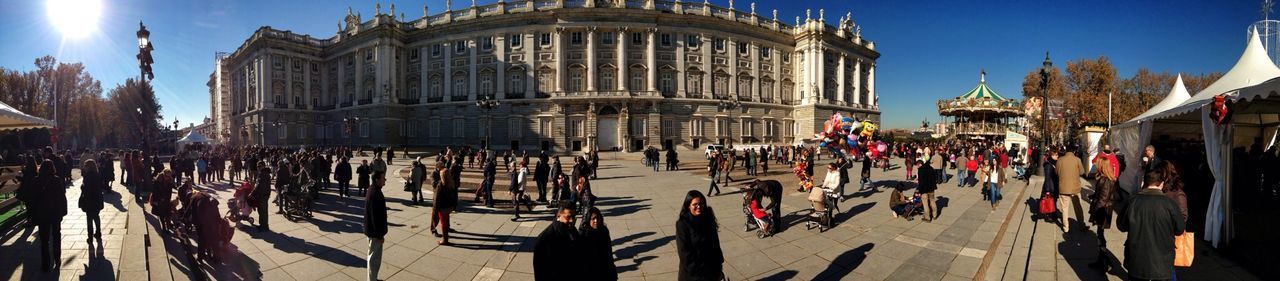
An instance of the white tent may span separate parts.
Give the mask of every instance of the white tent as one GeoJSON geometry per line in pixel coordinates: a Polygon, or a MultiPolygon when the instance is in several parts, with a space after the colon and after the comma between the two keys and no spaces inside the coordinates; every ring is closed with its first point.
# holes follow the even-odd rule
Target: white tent
{"type": "Polygon", "coordinates": [[[194,130],[190,130],[186,136],[176,142],[177,147],[180,152],[186,145],[197,143],[207,143],[211,140],[199,133],[194,130]]]}
{"type": "MultiPolygon", "coordinates": [[[[1171,90],[1164,99],[1145,112],[1130,120],[1113,127],[1109,139],[1115,148],[1126,156],[1126,167],[1140,167],[1142,150],[1149,142],[1152,126],[1150,120],[1154,115],[1169,110],[1191,98],[1187,90],[1180,74],[1179,74],[1171,90]]],[[[1130,191],[1136,190],[1136,186],[1142,177],[1140,169],[1127,169],[1119,177],[1120,185],[1130,191]]]]}
{"type": "Polygon", "coordinates": [[[32,116],[22,112],[5,103],[0,102],[0,131],[27,129],[40,128],[51,128],[57,126],[53,121],[32,116]]]}

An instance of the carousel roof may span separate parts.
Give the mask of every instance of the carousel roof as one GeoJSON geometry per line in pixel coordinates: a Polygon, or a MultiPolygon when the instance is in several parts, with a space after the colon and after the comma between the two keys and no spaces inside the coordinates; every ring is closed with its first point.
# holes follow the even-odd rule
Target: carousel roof
{"type": "Polygon", "coordinates": [[[985,81],[985,71],[983,71],[980,77],[980,83],[974,88],[958,98],[961,99],[990,99],[999,101],[1006,100],[1004,98],[994,91],[988,87],[985,81]]]}

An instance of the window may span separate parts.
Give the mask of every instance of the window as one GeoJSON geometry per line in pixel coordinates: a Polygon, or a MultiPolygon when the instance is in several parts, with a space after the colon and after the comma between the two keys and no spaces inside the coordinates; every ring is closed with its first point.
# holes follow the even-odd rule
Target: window
{"type": "Polygon", "coordinates": [[[287,139],[288,131],[287,125],[278,125],[277,129],[278,133],[278,138],[279,140],[283,140],[287,139]]]}
{"type": "Polygon", "coordinates": [[[552,119],[544,118],[539,121],[539,130],[538,132],[544,136],[551,136],[552,134],[553,126],[552,119]]]}
{"type": "Polygon", "coordinates": [[[639,91],[645,89],[645,77],[646,73],[641,69],[637,68],[633,68],[631,72],[631,82],[630,89],[634,91],[639,91]]]}
{"type": "Polygon", "coordinates": [[[371,50],[367,50],[366,52],[365,50],[365,59],[366,61],[370,61],[373,60],[374,54],[375,53],[371,50]]]}
{"type": "Polygon", "coordinates": [[[398,136],[400,137],[404,137],[406,134],[407,128],[407,124],[405,123],[400,123],[399,125],[399,129],[398,136]]]}
{"type": "Polygon", "coordinates": [[[585,120],[581,119],[575,119],[570,122],[570,131],[572,137],[583,137],[585,134],[585,120]]]}
{"type": "Polygon", "coordinates": [[[442,97],[441,77],[437,75],[431,77],[429,81],[428,98],[436,97],[442,97]]]}
{"type": "Polygon", "coordinates": [[[719,52],[723,52],[725,48],[725,41],[726,40],[718,38],[714,40],[714,49],[719,52]]]}
{"type": "Polygon", "coordinates": [[[630,126],[631,134],[637,136],[647,136],[647,125],[646,118],[641,117],[637,118],[632,118],[630,126]]]}
{"type": "Polygon", "coordinates": [[[408,136],[411,138],[416,138],[417,136],[417,132],[419,125],[419,123],[415,122],[410,122],[412,123],[408,123],[408,136]]]}
{"type": "Polygon", "coordinates": [[[488,72],[482,72],[480,79],[480,94],[483,96],[493,96],[494,92],[493,81],[493,74],[488,72]]]}
{"type": "Polygon", "coordinates": [[[698,118],[691,118],[689,122],[690,124],[690,136],[697,137],[703,136],[703,121],[698,118]]]}
{"type": "Polygon", "coordinates": [[[457,138],[461,138],[465,137],[464,133],[465,120],[463,119],[455,119],[454,121],[453,132],[453,136],[457,138]]]}
{"type": "Polygon", "coordinates": [[[571,44],[578,45],[582,44],[583,41],[582,32],[572,32],[571,35],[571,44]]]}
{"type": "Polygon", "coordinates": [[[525,92],[525,84],[523,80],[524,76],[523,69],[512,73],[509,80],[508,79],[509,84],[508,89],[508,93],[521,93],[525,92]]]}
{"type": "Polygon", "coordinates": [[[674,93],[674,85],[673,72],[667,71],[662,73],[660,79],[659,84],[661,92],[665,94],[669,94],[674,93]]]}
{"type": "Polygon", "coordinates": [[[348,66],[352,66],[354,62],[354,57],[352,56],[348,56],[346,60],[346,65],[348,66]]]}
{"type": "Polygon", "coordinates": [[[369,121],[365,121],[360,123],[359,127],[359,131],[360,137],[365,138],[369,136],[369,121]]]}
{"type": "Polygon", "coordinates": [[[280,57],[276,56],[277,57],[273,57],[273,67],[278,69],[281,68],[282,68],[282,62],[280,57]]]}
{"type": "Polygon", "coordinates": [[[457,41],[454,43],[455,47],[455,53],[465,53],[467,45],[467,41],[457,41]]]}
{"type": "Polygon", "coordinates": [[[410,59],[412,60],[416,60],[418,59],[420,54],[419,49],[411,49],[410,52],[410,59]]]}
{"type": "Polygon", "coordinates": [[[544,46],[548,46],[551,45],[551,34],[549,33],[542,33],[540,37],[540,45],[544,46]]]}
{"type": "Polygon", "coordinates": [[[523,123],[521,119],[517,118],[512,118],[514,119],[509,119],[509,124],[508,128],[509,130],[508,134],[510,138],[514,139],[518,139],[523,137],[523,123]]]}
{"type": "Polygon", "coordinates": [[[311,71],[314,72],[318,72],[318,64],[316,63],[311,63],[311,71]]]}
{"type": "Polygon", "coordinates": [[[745,55],[748,54],[749,44],[747,43],[738,43],[737,45],[738,49],[738,53],[741,55],[745,55]]]}
{"type": "Polygon", "coordinates": [[[615,85],[616,77],[616,70],[612,68],[602,68],[599,84],[600,84],[600,90],[609,91],[618,89],[615,85]]]}
{"type": "Polygon", "coordinates": [[[571,68],[569,87],[568,91],[581,91],[585,90],[585,84],[584,77],[585,70],[580,67],[571,68]]]}
{"type": "Polygon", "coordinates": [[[455,75],[453,78],[453,84],[452,95],[455,97],[465,97],[468,95],[466,91],[467,79],[468,79],[467,75],[455,75]]]}
{"type": "Polygon", "coordinates": [[[665,34],[661,34],[661,45],[665,47],[667,47],[671,46],[671,35],[669,34],[663,33],[665,34]]]}
{"type": "Polygon", "coordinates": [[[298,125],[296,129],[298,139],[302,139],[305,138],[306,134],[306,126],[302,125],[298,125]]]}
{"type": "Polygon", "coordinates": [[[511,35],[509,40],[510,42],[511,47],[520,47],[522,44],[522,40],[523,36],[519,34],[515,34],[517,35],[511,35]]]}
{"type": "Polygon", "coordinates": [[[441,54],[441,45],[439,44],[435,44],[431,45],[431,56],[434,57],[439,57],[441,54]]]}
{"type": "Polygon", "coordinates": [[[608,45],[610,45],[614,43],[614,33],[610,32],[606,32],[602,34],[602,43],[608,45]]]}
{"type": "Polygon", "coordinates": [[[537,89],[539,93],[543,94],[550,93],[554,91],[555,81],[555,75],[554,70],[548,69],[543,69],[538,72],[537,89]]]}
{"type": "Polygon", "coordinates": [[[760,56],[767,59],[770,58],[771,54],[771,48],[766,46],[760,48],[760,56]]]}
{"type": "Polygon", "coordinates": [[[639,32],[633,32],[632,35],[632,40],[633,44],[638,44],[636,45],[642,44],[644,43],[643,34],[639,32]]]}
{"type": "Polygon", "coordinates": [[[433,138],[438,138],[440,134],[440,120],[432,120],[430,121],[429,130],[429,136],[433,138]]]}
{"type": "Polygon", "coordinates": [[[674,120],[668,119],[661,121],[661,133],[663,137],[671,136],[675,136],[674,132],[675,128],[674,124],[675,124],[674,120]]]}
{"type": "Polygon", "coordinates": [[[482,45],[481,43],[482,49],[483,50],[492,50],[493,48],[493,38],[491,37],[483,37],[484,38],[481,38],[482,45]]]}
{"type": "Polygon", "coordinates": [[[697,35],[688,35],[686,41],[686,45],[692,48],[695,48],[699,46],[700,42],[700,37],[697,35]]]}

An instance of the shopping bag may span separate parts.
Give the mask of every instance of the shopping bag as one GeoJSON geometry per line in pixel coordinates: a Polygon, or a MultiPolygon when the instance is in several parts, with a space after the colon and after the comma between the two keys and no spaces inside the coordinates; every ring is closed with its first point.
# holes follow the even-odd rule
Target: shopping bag
{"type": "Polygon", "coordinates": [[[1181,267],[1191,267],[1195,254],[1195,240],[1194,233],[1188,231],[1175,237],[1175,249],[1176,254],[1174,264],[1174,266],[1181,267]]]}
{"type": "Polygon", "coordinates": [[[1039,214],[1051,214],[1057,212],[1056,205],[1053,197],[1050,193],[1045,193],[1042,197],[1039,202],[1039,214]]]}

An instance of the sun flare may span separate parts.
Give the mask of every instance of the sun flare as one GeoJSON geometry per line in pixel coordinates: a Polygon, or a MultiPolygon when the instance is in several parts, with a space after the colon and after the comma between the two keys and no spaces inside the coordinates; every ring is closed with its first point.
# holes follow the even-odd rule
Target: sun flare
{"type": "Polygon", "coordinates": [[[47,15],[52,24],[67,38],[82,38],[92,33],[97,30],[98,24],[102,11],[102,5],[100,0],[46,0],[46,9],[47,15]]]}

